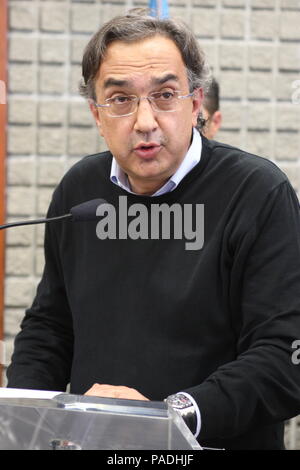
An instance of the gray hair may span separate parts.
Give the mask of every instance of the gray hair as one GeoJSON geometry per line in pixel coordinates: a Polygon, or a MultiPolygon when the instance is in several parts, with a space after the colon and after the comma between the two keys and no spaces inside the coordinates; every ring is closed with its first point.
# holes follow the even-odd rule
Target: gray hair
{"type": "MultiPolygon", "coordinates": [[[[198,88],[204,88],[204,94],[210,85],[211,79],[211,73],[204,54],[198,44],[197,40],[187,25],[180,20],[167,18],[168,19],[162,19],[154,17],[148,15],[149,9],[135,9],[131,10],[124,16],[117,16],[102,26],[93,36],[87,45],[84,52],[82,63],[82,79],[79,86],[80,93],[83,97],[94,100],[96,99],[95,88],[95,80],[101,64],[105,56],[106,50],[111,43],[118,40],[128,43],[135,42],[157,35],[164,36],[172,40],[177,46],[181,54],[187,70],[187,75],[190,92],[198,88]]],[[[201,128],[204,124],[202,116],[199,116],[197,128],[201,128]]]]}

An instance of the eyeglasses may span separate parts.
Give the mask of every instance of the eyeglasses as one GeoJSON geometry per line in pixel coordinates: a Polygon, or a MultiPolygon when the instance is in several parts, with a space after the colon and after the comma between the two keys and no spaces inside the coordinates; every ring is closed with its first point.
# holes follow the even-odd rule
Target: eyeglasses
{"type": "Polygon", "coordinates": [[[125,117],[134,114],[137,110],[140,100],[147,99],[152,107],[152,109],[158,112],[175,112],[179,107],[179,100],[193,96],[193,92],[186,95],[180,95],[181,91],[166,91],[162,92],[154,92],[147,96],[143,97],[138,97],[135,95],[123,95],[121,94],[105,100],[105,104],[99,104],[94,102],[95,107],[106,108],[108,111],[108,115],[112,117],[125,117]]]}

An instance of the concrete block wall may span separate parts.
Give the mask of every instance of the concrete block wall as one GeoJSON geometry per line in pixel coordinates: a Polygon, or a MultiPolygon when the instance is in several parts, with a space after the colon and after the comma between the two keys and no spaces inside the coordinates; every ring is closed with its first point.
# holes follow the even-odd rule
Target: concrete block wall
{"type": "MultiPolygon", "coordinates": [[[[133,6],[147,6],[147,1],[107,0],[9,0],[9,76],[8,99],[7,221],[45,216],[53,189],[69,166],[85,155],[106,149],[105,144],[98,135],[86,104],[78,95],[77,88],[81,73],[80,65],[83,49],[94,31],[105,21],[133,6]]],[[[191,25],[207,55],[213,71],[221,86],[223,125],[217,139],[235,145],[274,160],[288,175],[296,190],[300,189],[300,0],[169,0],[170,15],[182,18],[191,25]]],[[[13,340],[26,307],[30,305],[43,269],[43,226],[33,226],[6,231],[5,329],[8,360],[11,353],[13,340]]]]}

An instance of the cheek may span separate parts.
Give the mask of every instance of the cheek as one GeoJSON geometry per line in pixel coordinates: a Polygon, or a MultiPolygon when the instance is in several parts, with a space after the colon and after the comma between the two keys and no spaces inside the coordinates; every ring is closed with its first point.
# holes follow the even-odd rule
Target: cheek
{"type": "Polygon", "coordinates": [[[108,147],[112,152],[119,153],[126,150],[126,149],[130,148],[131,128],[129,123],[124,120],[119,119],[115,119],[108,123],[104,121],[99,129],[102,137],[103,137],[108,147]]]}
{"type": "Polygon", "coordinates": [[[175,139],[178,140],[185,140],[185,138],[189,139],[189,136],[191,132],[193,125],[193,121],[194,121],[193,117],[191,113],[183,113],[183,114],[179,116],[173,130],[175,139]]]}
{"type": "Polygon", "coordinates": [[[106,122],[106,120],[103,120],[101,124],[100,129],[101,134],[104,138],[107,141],[111,139],[115,136],[117,138],[113,140],[118,140],[117,136],[120,134],[120,127],[117,122],[111,121],[113,122],[106,122]]]}

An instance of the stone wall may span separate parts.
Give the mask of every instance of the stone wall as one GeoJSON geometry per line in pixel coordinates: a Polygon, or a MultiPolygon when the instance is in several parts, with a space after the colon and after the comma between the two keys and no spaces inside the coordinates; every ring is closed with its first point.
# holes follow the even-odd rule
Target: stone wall
{"type": "MultiPolygon", "coordinates": [[[[105,143],[99,138],[85,102],[78,96],[77,87],[80,76],[80,64],[83,49],[92,34],[103,22],[133,6],[146,6],[148,2],[85,0],[9,0],[9,70],[8,103],[9,109],[7,175],[7,221],[45,216],[53,189],[69,166],[86,154],[105,149],[105,143]]],[[[288,175],[297,192],[300,187],[300,0],[169,0],[170,14],[181,18],[191,25],[207,55],[221,88],[223,123],[218,139],[274,160],[288,175]]],[[[30,305],[43,268],[43,226],[33,226],[6,231],[5,328],[8,360],[11,352],[13,340],[26,307],[30,305]]]]}

